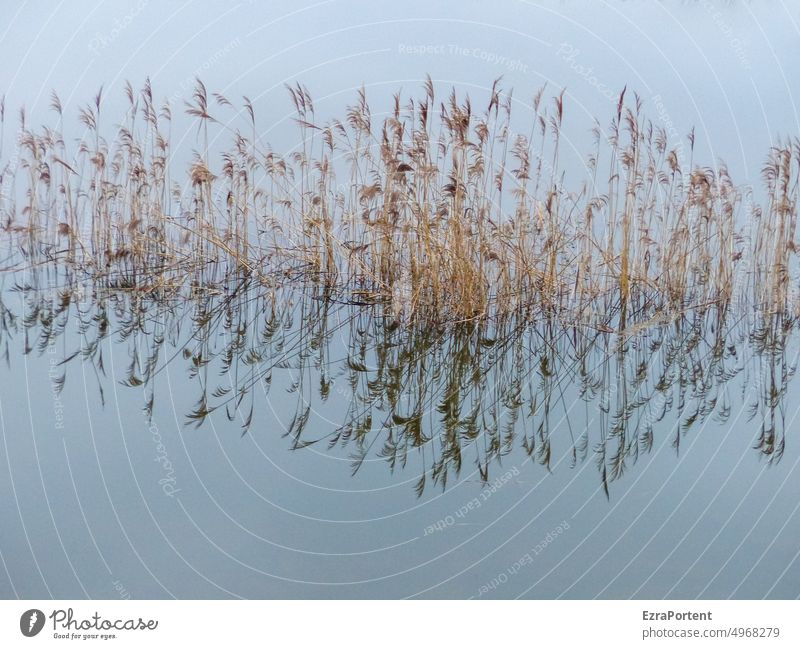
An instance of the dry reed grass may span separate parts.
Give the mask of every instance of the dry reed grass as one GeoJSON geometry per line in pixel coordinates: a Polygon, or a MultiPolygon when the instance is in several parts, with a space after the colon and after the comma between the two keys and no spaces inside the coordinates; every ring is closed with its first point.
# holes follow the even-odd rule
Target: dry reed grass
{"type": "Polygon", "coordinates": [[[750,204],[725,167],[700,167],[690,160],[684,169],[664,130],[645,118],[640,98],[622,95],[606,134],[595,126],[595,149],[587,156],[588,179],[571,189],[560,166],[559,151],[565,111],[563,93],[547,102],[542,88],[531,101],[533,120],[526,135],[512,131],[511,96],[496,83],[482,112],[454,91],[441,102],[429,78],[421,98],[404,100],[396,94],[390,114],[380,121],[374,120],[363,89],[343,119],[317,125],[311,94],[300,85],[289,89],[299,131],[299,146],[284,156],[262,144],[253,104],[245,97],[240,110],[220,94],[210,95],[199,80],[186,112],[198,123],[198,152],[184,176],[171,167],[170,106],[157,107],[149,81],[138,94],[127,84],[128,111],[108,142],[102,134],[107,122],[100,93],[78,114],[85,133],[73,150],[65,143],[61,102],[52,95],[58,126],[32,131],[21,112],[18,163],[6,163],[0,176],[0,224],[27,265],[59,260],[107,285],[143,290],[206,286],[214,275],[238,269],[273,287],[288,282],[319,282],[333,299],[357,303],[384,303],[399,320],[442,323],[515,315],[533,319],[546,312],[598,330],[624,330],[703,306],[743,302],[768,312],[798,312],[790,278],[795,261],[800,142],[795,139],[769,150],[763,171],[763,206],[750,204]],[[209,129],[229,134],[230,147],[214,155],[209,149],[209,129]],[[232,111],[243,121],[241,130],[226,125],[213,112],[232,111]]]}

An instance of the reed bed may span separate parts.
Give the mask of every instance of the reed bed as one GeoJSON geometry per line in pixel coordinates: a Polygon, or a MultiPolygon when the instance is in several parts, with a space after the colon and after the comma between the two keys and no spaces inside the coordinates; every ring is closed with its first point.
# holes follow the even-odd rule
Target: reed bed
{"type": "Polygon", "coordinates": [[[318,124],[311,95],[301,85],[289,88],[298,134],[296,149],[281,155],[262,142],[253,103],[245,97],[238,107],[219,93],[210,94],[199,80],[185,111],[197,124],[197,150],[187,170],[174,169],[170,105],[157,106],[149,81],[138,93],[128,83],[126,115],[106,118],[100,92],[77,116],[84,133],[73,146],[63,134],[64,111],[56,94],[51,98],[56,125],[33,130],[21,111],[16,154],[3,164],[0,180],[0,225],[7,236],[10,269],[59,261],[101,285],[140,291],[201,289],[231,271],[242,272],[272,288],[286,283],[319,284],[329,299],[354,304],[382,304],[399,322],[453,323],[511,316],[532,321],[547,315],[595,329],[625,331],[705,306],[741,303],[768,313],[798,313],[794,277],[800,144],[796,138],[767,150],[759,192],[738,186],[724,165],[700,166],[694,162],[694,134],[688,135],[688,161],[681,143],[670,143],[664,130],[646,118],[640,98],[624,91],[606,129],[594,124],[594,149],[586,154],[586,172],[574,187],[560,164],[560,150],[566,110],[563,93],[548,99],[543,88],[528,102],[532,117],[525,131],[515,130],[511,95],[494,82],[487,105],[478,108],[455,91],[440,99],[430,78],[417,99],[394,96],[390,112],[375,120],[363,89],[343,119],[318,124]]]}

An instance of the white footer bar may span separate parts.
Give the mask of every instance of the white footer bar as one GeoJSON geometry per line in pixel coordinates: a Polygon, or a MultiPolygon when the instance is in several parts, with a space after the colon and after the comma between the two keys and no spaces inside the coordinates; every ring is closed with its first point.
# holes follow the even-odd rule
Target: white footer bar
{"type": "Polygon", "coordinates": [[[151,600],[99,601],[0,601],[0,647],[79,646],[148,647],[217,646],[223,642],[236,649],[253,646],[326,648],[330,647],[365,648],[451,647],[472,648],[555,646],[630,647],[663,646],[800,647],[800,603],[793,601],[370,601],[155,601],[151,600]]]}

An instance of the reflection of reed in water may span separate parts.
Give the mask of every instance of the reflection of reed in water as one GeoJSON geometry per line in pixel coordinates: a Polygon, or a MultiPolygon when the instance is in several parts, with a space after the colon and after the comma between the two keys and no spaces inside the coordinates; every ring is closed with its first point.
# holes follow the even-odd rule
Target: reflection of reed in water
{"type": "Polygon", "coordinates": [[[243,270],[185,295],[162,289],[148,292],[100,289],[84,304],[73,301],[68,278],[61,276],[62,291],[47,291],[41,286],[57,277],[30,273],[25,290],[25,313],[14,314],[6,291],[0,310],[5,357],[13,356],[10,339],[20,333],[26,354],[61,344],[64,378],[71,363],[83,361],[95,367],[101,396],[105,366],[102,352],[112,338],[128,346],[130,362],[121,382],[145,391],[148,416],[156,409],[159,374],[168,362],[184,362],[198,390],[197,402],[186,421],[200,426],[213,412],[239,422],[245,432],[253,425],[255,409],[267,407],[261,396],[274,382],[294,396],[296,408],[284,431],[294,449],[311,445],[346,446],[351,451],[354,473],[368,457],[383,457],[394,471],[409,466],[419,470],[418,494],[431,483],[443,486],[467,467],[489,481],[491,467],[517,448],[548,469],[565,462],[573,466],[593,455],[606,491],[639,456],[652,448],[658,422],[673,436],[672,445],[678,450],[685,435],[711,417],[723,422],[745,402],[756,449],[771,461],[779,459],[785,450],[784,398],[796,365],[787,350],[795,320],[787,313],[745,312],[712,305],[615,333],[566,322],[547,312],[536,321],[516,315],[436,326],[398,322],[391,302],[340,304],[325,285],[311,284],[303,291],[264,288],[243,270]],[[341,425],[326,424],[323,418],[332,411],[341,425]]]}
{"type": "MultiPolygon", "coordinates": [[[[285,432],[294,447],[347,445],[356,472],[368,456],[384,457],[394,470],[416,463],[421,467],[418,493],[472,466],[487,481],[491,467],[517,446],[544,467],[596,458],[604,489],[653,444],[657,422],[676,422],[673,444],[708,418],[728,419],[743,390],[759,451],[773,461],[784,453],[783,399],[795,367],[786,350],[800,305],[793,286],[800,151],[797,140],[779,144],[767,153],[759,195],[735,184],[724,164],[712,170],[695,164],[693,132],[688,152],[645,116],[640,98],[623,90],[608,129],[595,128],[594,150],[586,157],[586,175],[576,184],[561,167],[560,144],[565,117],[563,93],[548,102],[537,92],[524,125],[511,115],[511,96],[494,83],[483,108],[454,92],[442,103],[429,79],[419,99],[396,98],[388,118],[375,122],[363,90],[342,119],[318,124],[311,96],[302,86],[289,89],[300,137],[297,149],[284,157],[262,142],[253,104],[245,98],[241,114],[224,123],[232,102],[198,83],[187,112],[198,124],[198,151],[185,174],[172,169],[170,105],[156,106],[149,82],[138,94],[127,86],[129,109],[108,142],[100,94],[78,114],[85,132],[74,151],[66,143],[62,105],[53,94],[57,126],[33,130],[21,113],[18,152],[0,167],[0,238],[8,250],[0,277],[11,290],[24,291],[25,313],[7,307],[9,292],[0,294],[0,343],[11,362],[10,335],[20,332],[25,353],[62,347],[62,385],[71,362],[92,363],[103,399],[104,349],[112,338],[129,346],[130,362],[122,382],[145,392],[145,412],[154,413],[160,371],[175,357],[184,360],[200,394],[187,422],[200,425],[214,412],[253,427],[261,392],[277,382],[297,399],[285,432]],[[209,148],[209,129],[230,138],[224,151],[209,148]],[[324,412],[345,408],[342,424],[324,426],[324,412]],[[87,286],[93,295],[76,300],[78,286],[87,286]]],[[[6,113],[0,101],[0,148],[6,113]]]]}

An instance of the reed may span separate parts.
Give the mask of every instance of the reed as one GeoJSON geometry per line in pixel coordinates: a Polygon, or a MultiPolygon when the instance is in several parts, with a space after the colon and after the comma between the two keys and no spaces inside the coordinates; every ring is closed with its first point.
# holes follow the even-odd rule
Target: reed
{"type": "Polygon", "coordinates": [[[480,109],[454,91],[441,100],[429,78],[419,98],[395,97],[386,118],[376,121],[363,89],[343,119],[318,124],[311,95],[302,85],[289,88],[298,130],[298,147],[283,156],[262,143],[255,111],[247,97],[240,107],[198,82],[186,112],[197,124],[197,152],[185,172],[173,168],[170,105],[156,106],[149,81],[138,93],[127,84],[128,111],[113,129],[102,110],[102,91],[77,114],[84,133],[74,148],[64,142],[62,105],[55,93],[51,100],[57,123],[34,131],[21,113],[17,157],[3,164],[0,180],[0,219],[17,267],[64,260],[96,282],[148,291],[167,286],[202,287],[216,274],[240,269],[267,285],[320,283],[332,299],[354,303],[381,303],[400,322],[454,323],[515,315],[534,319],[547,313],[587,328],[622,330],[702,306],[744,303],[768,313],[798,313],[798,302],[790,280],[796,263],[796,226],[800,155],[800,140],[789,140],[769,149],[763,171],[762,204],[734,181],[725,166],[705,167],[681,160],[679,143],[670,143],[664,130],[646,118],[640,97],[623,91],[606,132],[595,126],[595,147],[585,158],[589,175],[572,186],[559,158],[566,108],[563,93],[547,100],[543,88],[531,100],[532,120],[523,133],[514,129],[511,94],[494,82],[488,103],[480,109]],[[217,152],[208,143],[223,139],[229,143],[217,152]]]}

